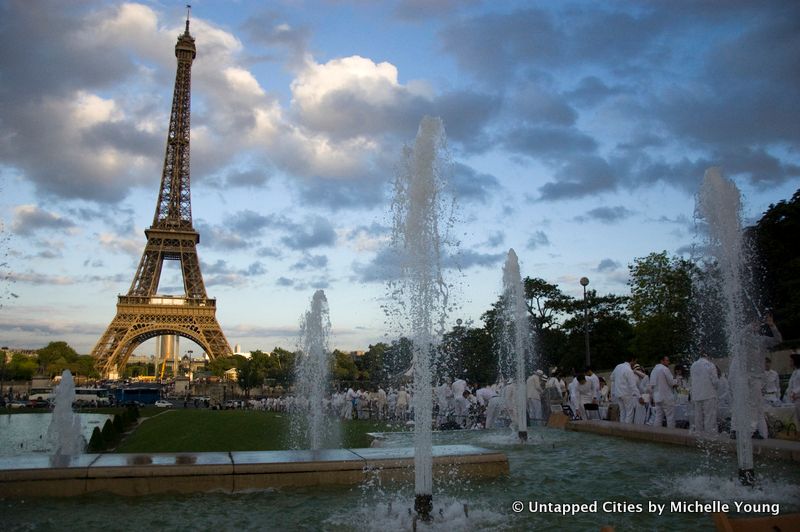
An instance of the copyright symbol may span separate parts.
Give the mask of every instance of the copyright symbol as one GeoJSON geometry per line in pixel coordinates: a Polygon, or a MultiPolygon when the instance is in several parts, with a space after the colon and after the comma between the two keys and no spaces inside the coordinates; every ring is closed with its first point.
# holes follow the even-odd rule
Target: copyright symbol
{"type": "Polygon", "coordinates": [[[515,513],[519,513],[523,511],[524,509],[524,503],[521,501],[516,501],[512,503],[512,509],[515,513]]]}

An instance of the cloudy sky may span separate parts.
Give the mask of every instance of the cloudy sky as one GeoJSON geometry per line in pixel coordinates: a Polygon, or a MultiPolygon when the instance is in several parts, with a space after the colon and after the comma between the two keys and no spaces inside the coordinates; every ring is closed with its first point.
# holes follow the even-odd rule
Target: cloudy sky
{"type": "MultiPolygon", "coordinates": [[[[790,197],[800,184],[800,6],[797,2],[695,1],[631,2],[430,0],[229,1],[193,0],[191,29],[198,49],[192,72],[192,203],[204,279],[229,342],[247,349],[295,346],[298,321],[316,288],[324,288],[330,303],[334,346],[356,350],[387,337],[382,305],[386,296],[389,187],[405,145],[412,142],[423,115],[442,117],[453,162],[450,187],[458,203],[454,233],[459,243],[446,272],[458,303],[450,319],[478,320],[500,292],[502,264],[509,247],[519,254],[523,275],[540,276],[579,296],[579,277],[588,276],[599,293],[627,294],[627,264],[655,250],[686,254],[694,239],[694,197],[706,168],[717,165],[743,190],[746,220],[754,220],[772,203],[790,197]]],[[[0,206],[3,285],[0,289],[0,345],[36,348],[62,338],[87,353],[115,314],[116,295],[128,292],[157,199],[175,71],[174,45],[186,17],[182,2],[51,1],[0,0],[0,206]]],[[[176,294],[182,285],[175,263],[166,263],[160,292],[176,294]]]]}

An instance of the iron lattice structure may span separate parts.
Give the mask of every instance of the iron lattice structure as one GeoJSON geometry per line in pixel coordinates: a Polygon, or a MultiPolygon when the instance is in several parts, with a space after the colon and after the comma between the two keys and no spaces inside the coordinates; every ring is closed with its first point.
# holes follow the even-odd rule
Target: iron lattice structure
{"type": "Polygon", "coordinates": [[[190,133],[191,67],[196,54],[194,39],[189,33],[189,22],[187,18],[185,32],[179,36],[175,49],[177,68],[161,184],[152,226],[144,232],[148,241],[127,295],[118,297],[116,316],[97,343],[92,352],[97,368],[104,377],[120,375],[135,348],[148,339],[167,334],[175,334],[188,338],[202,347],[211,359],[223,356],[232,356],[232,351],[216,319],[216,300],[207,297],[196,248],[200,235],[192,226],[190,190],[190,133]],[[157,295],[164,260],[180,261],[185,293],[183,297],[157,295]]]}

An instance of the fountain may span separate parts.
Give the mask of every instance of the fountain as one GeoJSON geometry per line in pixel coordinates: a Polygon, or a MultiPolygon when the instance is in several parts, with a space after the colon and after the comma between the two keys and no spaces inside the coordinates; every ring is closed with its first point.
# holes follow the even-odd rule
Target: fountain
{"type": "Polygon", "coordinates": [[[721,275],[721,282],[724,299],[724,320],[728,350],[731,354],[730,372],[732,403],[732,428],[737,434],[736,446],[740,481],[748,486],[754,484],[753,451],[751,437],[751,424],[752,400],[760,400],[760,389],[757,398],[751,397],[750,386],[759,365],[760,352],[751,345],[750,339],[752,332],[747,327],[744,309],[745,281],[744,277],[745,261],[745,251],[742,240],[741,207],[740,192],[734,183],[723,176],[719,168],[713,167],[706,171],[697,199],[697,215],[706,221],[708,232],[708,252],[715,261],[721,275]]]}
{"type": "Polygon", "coordinates": [[[514,407],[512,411],[512,424],[516,426],[519,439],[523,442],[527,440],[527,426],[525,364],[526,354],[530,349],[530,326],[525,301],[524,287],[522,283],[518,258],[513,248],[508,251],[507,259],[503,269],[503,296],[499,322],[500,336],[497,347],[499,354],[499,375],[506,382],[514,382],[514,407]]]}
{"type": "Polygon", "coordinates": [[[62,374],[61,380],[55,391],[55,404],[47,434],[47,438],[51,443],[53,451],[51,458],[54,465],[60,465],[69,462],[71,458],[80,455],[84,450],[86,442],[82,434],[81,422],[80,417],[72,411],[72,405],[75,399],[75,385],[70,371],[66,368],[62,374]]]}
{"type": "Polygon", "coordinates": [[[325,414],[324,402],[330,388],[330,360],[329,339],[331,326],[330,322],[328,302],[323,290],[317,290],[313,296],[310,309],[301,317],[300,338],[300,352],[295,373],[295,400],[292,411],[292,432],[296,446],[302,446],[301,441],[308,448],[315,451],[322,449],[325,444],[338,446],[338,442],[326,441],[326,437],[330,437],[333,431],[334,418],[325,414]]]}
{"type": "Polygon", "coordinates": [[[432,355],[444,329],[448,292],[441,273],[441,251],[444,240],[440,231],[443,223],[445,174],[449,169],[443,124],[440,119],[426,116],[422,119],[413,148],[405,148],[403,163],[396,180],[392,205],[393,221],[392,243],[400,259],[401,272],[400,289],[394,292],[404,306],[413,346],[413,381],[414,435],[415,499],[414,508],[421,520],[429,520],[432,509],[432,355]]]}

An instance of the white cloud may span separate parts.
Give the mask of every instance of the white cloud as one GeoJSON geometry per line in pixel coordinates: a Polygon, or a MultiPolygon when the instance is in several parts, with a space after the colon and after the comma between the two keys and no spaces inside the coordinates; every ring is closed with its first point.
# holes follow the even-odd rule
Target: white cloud
{"type": "Polygon", "coordinates": [[[115,253],[122,253],[134,257],[141,255],[144,249],[145,243],[141,237],[122,237],[109,233],[102,233],[97,236],[98,243],[103,247],[115,253]]]}
{"type": "Polygon", "coordinates": [[[300,123],[305,126],[337,136],[361,136],[389,130],[396,127],[396,122],[387,119],[401,111],[406,112],[416,99],[422,104],[429,104],[432,96],[426,85],[418,82],[403,85],[398,82],[398,69],[389,62],[376,63],[369,58],[354,56],[333,59],[323,64],[318,64],[308,55],[305,65],[291,85],[292,97],[291,106],[300,123]]]}

